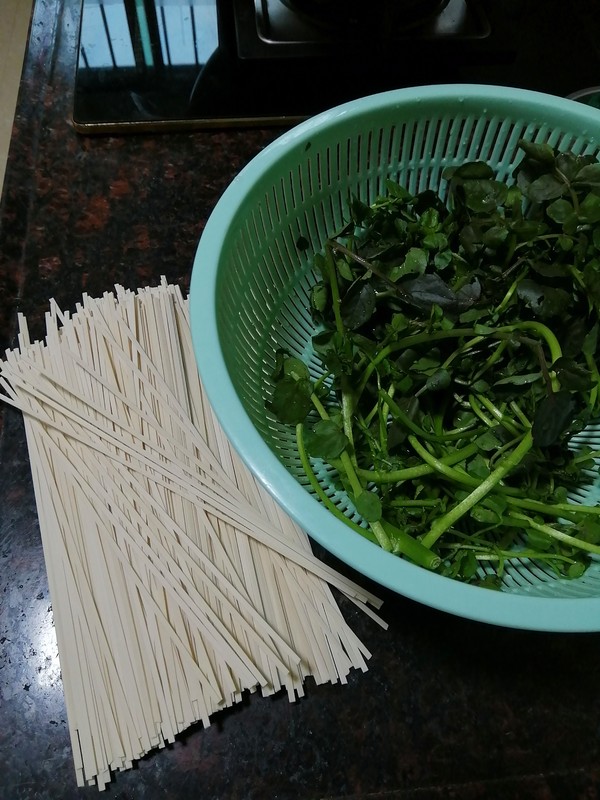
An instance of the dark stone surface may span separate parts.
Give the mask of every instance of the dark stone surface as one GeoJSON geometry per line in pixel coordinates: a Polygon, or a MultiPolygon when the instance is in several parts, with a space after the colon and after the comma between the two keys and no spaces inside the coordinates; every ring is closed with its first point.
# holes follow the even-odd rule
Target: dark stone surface
{"type": "MultiPolygon", "coordinates": [[[[348,604],[341,603],[346,616],[373,654],[368,673],[353,673],[347,686],[307,686],[307,696],[293,705],[283,696],[265,699],[253,694],[233,709],[216,715],[209,729],[191,729],[170,747],[146,757],[133,770],[118,775],[103,796],[117,800],[202,797],[208,800],[438,800],[446,799],[591,800],[600,794],[600,635],[545,635],[494,628],[448,616],[382,591],[389,631],[382,631],[348,604]]],[[[96,296],[117,283],[133,288],[157,281],[161,274],[186,289],[198,236],[221,192],[240,168],[278,134],[275,130],[237,130],[129,137],[79,138],[69,121],[79,8],[78,0],[37,0],[0,211],[0,341],[3,348],[14,342],[17,311],[27,315],[33,335],[40,335],[49,297],[70,309],[85,291],[96,296]]],[[[76,789],[49,595],[22,423],[17,413],[3,407],[0,446],[0,794],[1,800],[68,800],[96,795],[96,788],[76,789]]],[[[566,56],[584,42],[600,41],[597,14],[588,7],[583,39],[562,42],[566,56]]],[[[541,12],[542,29],[552,22],[541,12]]]]}

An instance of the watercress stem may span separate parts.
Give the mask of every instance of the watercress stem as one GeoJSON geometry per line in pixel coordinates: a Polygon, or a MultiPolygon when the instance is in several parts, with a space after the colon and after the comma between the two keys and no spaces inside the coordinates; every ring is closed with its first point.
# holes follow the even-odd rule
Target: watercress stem
{"type": "Polygon", "coordinates": [[[384,520],[383,526],[392,543],[392,551],[398,554],[401,553],[417,564],[431,570],[437,569],[441,563],[441,559],[439,555],[435,553],[405,531],[384,520]]]}
{"type": "Polygon", "coordinates": [[[507,417],[503,411],[499,408],[487,397],[478,393],[476,396],[478,401],[490,412],[495,420],[514,436],[518,435],[520,432],[519,427],[515,425],[514,420],[507,417]]]}
{"type": "Polygon", "coordinates": [[[592,383],[589,395],[589,407],[595,410],[600,386],[600,375],[594,356],[590,352],[585,352],[584,355],[587,365],[590,371],[590,375],[592,383]]]}
{"type": "MultiPolygon", "coordinates": [[[[343,450],[339,457],[340,464],[349,482],[354,497],[358,498],[365,490],[357,474],[353,463],[347,450],[343,450]]],[[[385,550],[391,551],[391,542],[383,527],[379,521],[369,523],[371,530],[375,536],[380,546],[385,550]]],[[[313,393],[311,397],[312,402],[322,419],[326,420],[330,419],[329,414],[317,396],[313,393]]]]}
{"type": "Polygon", "coordinates": [[[448,464],[448,462],[438,458],[428,451],[421,443],[416,436],[410,434],[408,441],[416,452],[431,469],[456,483],[472,487],[475,480],[465,473],[448,464]]]}
{"type": "Polygon", "coordinates": [[[600,555],[600,546],[594,544],[570,535],[551,526],[544,523],[539,523],[526,515],[511,511],[511,515],[528,523],[529,527],[576,548],[596,555],[600,555]]]}
{"type": "MultiPolygon", "coordinates": [[[[428,463],[413,466],[395,470],[375,470],[357,469],[357,473],[364,479],[375,484],[387,484],[398,483],[423,477],[436,471],[435,467],[428,463]]],[[[437,460],[438,463],[446,466],[450,466],[464,461],[469,458],[477,452],[479,447],[474,443],[471,444],[437,460]]]]}
{"type": "Polygon", "coordinates": [[[325,262],[327,269],[331,292],[332,300],[332,306],[335,322],[337,332],[344,337],[345,333],[345,327],[341,315],[341,303],[336,268],[330,243],[325,247],[325,262]]]}
{"type": "Polygon", "coordinates": [[[474,383],[478,380],[495,364],[499,361],[508,345],[508,339],[501,339],[496,345],[492,353],[473,377],[472,382],[474,383]]]}
{"type": "Polygon", "coordinates": [[[529,451],[534,443],[531,432],[527,431],[520,442],[511,453],[507,454],[502,463],[465,498],[450,509],[443,515],[433,522],[429,531],[422,539],[423,545],[430,547],[454,524],[488,494],[516,467],[529,451]]]}
{"type": "Polygon", "coordinates": [[[600,516],[600,506],[592,506],[574,503],[544,503],[540,501],[531,500],[527,498],[506,495],[506,500],[508,504],[524,510],[528,510],[541,515],[552,516],[559,518],[565,518],[572,522],[576,522],[582,516],[600,516]]]}
{"type": "MultiPolygon", "coordinates": [[[[366,367],[357,392],[357,397],[362,393],[373,371],[384,360],[396,351],[419,345],[447,339],[480,336],[482,332],[475,328],[452,328],[447,330],[417,333],[400,339],[379,350],[366,367]]],[[[500,337],[520,331],[530,331],[535,333],[544,340],[548,348],[550,356],[550,362],[553,363],[562,357],[562,349],[555,334],[545,324],[535,321],[523,321],[509,325],[490,328],[485,335],[491,337],[500,337]]]]}
{"type": "Polygon", "coordinates": [[[322,488],[313,470],[304,444],[303,433],[303,423],[296,424],[296,438],[298,451],[301,463],[311,486],[315,493],[323,504],[335,517],[360,534],[374,543],[378,543],[377,539],[369,529],[358,525],[351,520],[339,509],[322,488]]]}
{"type": "Polygon", "coordinates": [[[440,435],[426,431],[412,420],[408,415],[384,389],[379,389],[379,395],[387,405],[393,417],[400,421],[405,428],[425,440],[438,443],[447,443],[455,439],[464,438],[464,430],[440,435]]]}

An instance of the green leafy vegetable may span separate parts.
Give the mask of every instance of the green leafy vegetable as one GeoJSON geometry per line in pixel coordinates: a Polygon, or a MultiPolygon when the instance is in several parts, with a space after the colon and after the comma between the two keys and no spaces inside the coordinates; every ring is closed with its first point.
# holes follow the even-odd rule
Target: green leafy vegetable
{"type": "Polygon", "coordinates": [[[329,460],[336,459],[345,450],[349,443],[347,438],[339,426],[335,424],[332,420],[324,419],[317,422],[305,435],[305,441],[307,450],[311,456],[329,460]]]}
{"type": "MultiPolygon", "coordinates": [[[[385,549],[448,576],[491,588],[500,587],[507,564],[516,559],[534,560],[563,578],[578,578],[600,551],[600,508],[568,501],[570,491],[594,481],[599,453],[573,447],[573,437],[600,415],[600,372],[596,363],[600,312],[600,165],[592,156],[558,152],[545,143],[523,142],[521,159],[510,181],[501,181],[487,163],[473,162],[446,169],[447,202],[430,189],[416,194],[388,179],[385,194],[369,205],[352,197],[347,225],[325,243],[313,261],[317,278],[308,298],[316,329],[311,344],[323,367],[323,377],[313,382],[305,363],[283,351],[276,352],[270,410],[282,423],[294,425],[301,463],[317,496],[335,515],[385,549]],[[344,516],[320,485],[313,468],[315,458],[330,463],[361,521],[344,516]]],[[[309,243],[301,236],[296,247],[304,250],[309,243]]]]}

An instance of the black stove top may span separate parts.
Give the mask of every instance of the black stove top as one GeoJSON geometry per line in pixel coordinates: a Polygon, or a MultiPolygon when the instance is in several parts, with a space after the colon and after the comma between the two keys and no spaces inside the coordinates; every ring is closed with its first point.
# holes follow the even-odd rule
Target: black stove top
{"type": "Polygon", "coordinates": [[[392,88],[444,82],[484,82],[533,88],[563,95],[600,81],[600,59],[593,27],[597,19],[587,20],[583,29],[573,6],[586,0],[572,0],[564,10],[562,0],[366,0],[346,0],[338,13],[322,13],[323,0],[83,0],[73,119],[77,131],[91,133],[254,125],[288,125],[346,100],[392,88]],[[592,47],[581,43],[586,30],[592,47]]]}

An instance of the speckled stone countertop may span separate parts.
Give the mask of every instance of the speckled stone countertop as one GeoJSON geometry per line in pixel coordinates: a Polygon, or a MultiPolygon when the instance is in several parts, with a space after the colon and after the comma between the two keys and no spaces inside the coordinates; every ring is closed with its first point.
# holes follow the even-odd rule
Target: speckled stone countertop
{"type": "MultiPolygon", "coordinates": [[[[118,775],[103,796],[117,800],[202,798],[206,800],[427,800],[456,799],[591,800],[600,794],[600,635],[549,635],[495,628],[449,616],[381,590],[389,631],[383,631],[344,602],[341,608],[373,655],[366,673],[353,673],[347,686],[307,684],[307,696],[291,705],[284,695],[266,699],[251,695],[235,708],[216,715],[210,728],[191,729],[173,745],[142,760],[133,770],[118,775]]],[[[186,289],[197,240],[210,211],[230,179],[279,131],[258,129],[97,138],[79,137],[69,119],[79,15],[79,0],[37,0],[0,212],[0,342],[4,348],[14,343],[17,311],[26,315],[34,335],[40,335],[49,297],[71,309],[84,291],[95,296],[119,283],[131,289],[155,282],[162,276],[186,289]]],[[[96,788],[76,788],[52,615],[21,415],[3,407],[0,446],[0,798],[4,800],[70,800],[97,795],[96,788]]],[[[548,58],[568,60],[578,49],[600,43],[597,15],[581,2],[588,19],[580,41],[568,40],[548,58]]],[[[538,31],[553,24],[544,11],[538,31]]],[[[540,76],[552,65],[539,63],[540,76]]]]}

